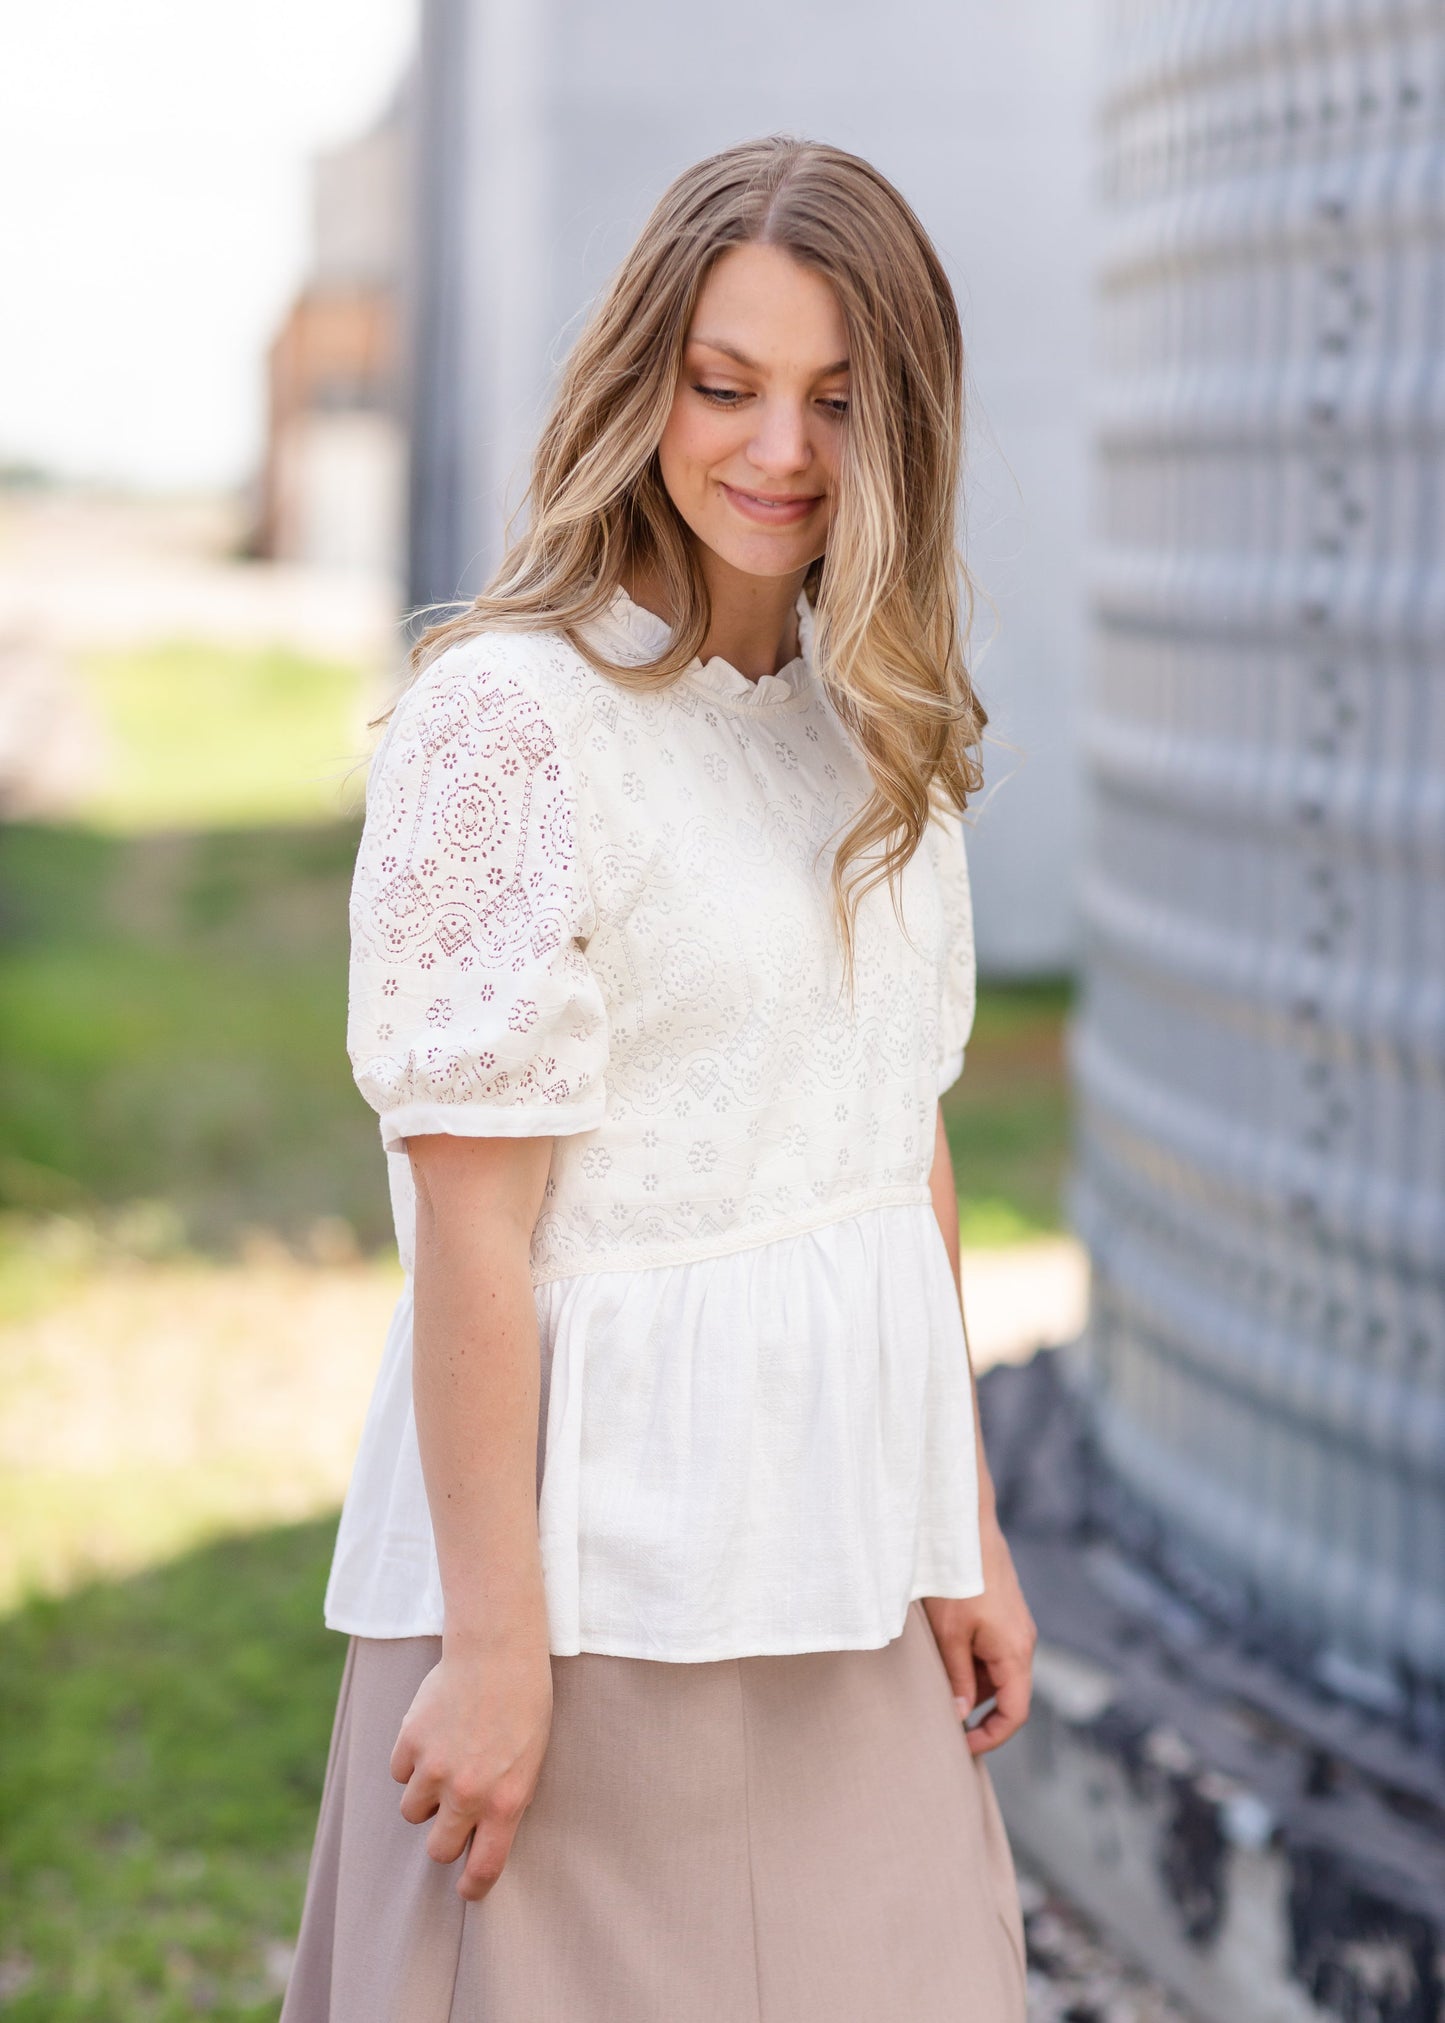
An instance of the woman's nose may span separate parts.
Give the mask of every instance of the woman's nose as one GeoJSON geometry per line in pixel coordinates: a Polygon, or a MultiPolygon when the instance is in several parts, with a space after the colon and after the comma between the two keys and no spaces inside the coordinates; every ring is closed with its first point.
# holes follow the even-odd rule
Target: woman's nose
{"type": "Polygon", "coordinates": [[[810,459],[805,416],[802,407],[794,402],[762,402],[758,417],[758,426],[748,449],[750,461],[760,470],[775,475],[785,475],[801,470],[810,459]]]}

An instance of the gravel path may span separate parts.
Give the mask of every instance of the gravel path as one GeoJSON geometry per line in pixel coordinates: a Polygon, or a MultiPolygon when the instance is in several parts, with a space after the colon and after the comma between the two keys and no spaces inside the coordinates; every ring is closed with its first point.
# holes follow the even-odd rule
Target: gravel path
{"type": "Polygon", "coordinates": [[[1019,1863],[1019,1886],[1024,1911],[1029,1963],[1029,2023],[1195,2023],[1194,2016],[1158,1984],[1127,1965],[1079,1911],[1019,1863]]]}

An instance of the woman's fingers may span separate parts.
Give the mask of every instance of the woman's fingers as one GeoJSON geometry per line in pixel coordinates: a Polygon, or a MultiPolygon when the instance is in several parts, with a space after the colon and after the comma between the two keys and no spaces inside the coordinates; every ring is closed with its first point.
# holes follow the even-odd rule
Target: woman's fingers
{"type": "Polygon", "coordinates": [[[978,1686],[972,1649],[968,1644],[959,1640],[951,1640],[943,1654],[959,1718],[964,1719],[978,1703],[978,1686]]]}
{"type": "Polygon", "coordinates": [[[465,1853],[466,1863],[457,1881],[457,1894],[467,1901],[479,1901],[498,1881],[509,1855],[520,1818],[507,1809],[488,1806],[478,1811],[474,1805],[464,1809],[445,1796],[424,1817],[436,1816],[426,1840],[426,1853],[438,1865],[451,1866],[465,1853]]]}
{"type": "Polygon", "coordinates": [[[417,1754],[403,1727],[399,1733],[389,1760],[389,1771],[393,1780],[404,1785],[409,1782],[416,1768],[417,1754]]]}
{"type": "Polygon", "coordinates": [[[464,1869],[457,1883],[457,1895],[468,1901],[478,1901],[485,1897],[500,1877],[510,1853],[517,1824],[488,1818],[478,1823],[464,1869]]]}
{"type": "Polygon", "coordinates": [[[990,1686],[997,1705],[975,1728],[967,1732],[966,1739],[971,1752],[977,1755],[995,1749],[1023,1726],[1028,1717],[1031,1694],[1031,1654],[1026,1653],[1013,1657],[990,1658],[987,1668],[990,1686]]]}
{"type": "Polygon", "coordinates": [[[466,1853],[466,1864],[457,1884],[458,1894],[471,1902],[483,1898],[501,1875],[525,1807],[504,1784],[483,1798],[464,1792],[459,1796],[415,1774],[401,1800],[401,1815],[414,1825],[433,1820],[425,1845],[428,1857],[439,1865],[450,1866],[466,1853]]]}
{"type": "Polygon", "coordinates": [[[441,1865],[449,1865],[457,1860],[466,1848],[468,1840],[478,1828],[478,1817],[475,1811],[461,1809],[450,1799],[444,1796],[435,1810],[435,1817],[426,1841],[426,1851],[431,1860],[441,1865]]]}
{"type": "Polygon", "coordinates": [[[1009,1719],[1001,1708],[996,1709],[975,1728],[967,1731],[965,1738],[970,1752],[975,1755],[983,1754],[997,1748],[1023,1725],[1023,1717],[1009,1719]]]}
{"type": "Polygon", "coordinates": [[[415,1772],[410,1778],[400,1801],[400,1810],[403,1818],[413,1824],[420,1824],[436,1815],[439,1808],[440,1796],[436,1780],[415,1772]]]}

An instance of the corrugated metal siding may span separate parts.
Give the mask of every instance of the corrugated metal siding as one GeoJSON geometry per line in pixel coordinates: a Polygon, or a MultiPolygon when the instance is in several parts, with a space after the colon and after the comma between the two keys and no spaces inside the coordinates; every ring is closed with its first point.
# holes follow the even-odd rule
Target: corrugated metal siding
{"type": "Polygon", "coordinates": [[[1132,0],[1110,12],[1103,73],[1099,515],[1093,668],[1086,732],[1094,817],[1085,896],[1087,980],[1072,1040],[1081,1109],[1073,1207],[1096,1258],[1089,1355],[1099,1439],[1127,1518],[1179,1579],[1289,1641],[1338,1684],[1435,1725],[1445,1684],[1445,7],[1333,0],[1132,0]]]}

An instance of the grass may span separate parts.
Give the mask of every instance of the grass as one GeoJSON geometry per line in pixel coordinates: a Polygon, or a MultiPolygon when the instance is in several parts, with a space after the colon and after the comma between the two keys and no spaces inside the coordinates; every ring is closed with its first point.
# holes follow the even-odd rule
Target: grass
{"type": "Polygon", "coordinates": [[[124,1576],[190,1548],[206,1537],[314,1516],[335,1507],[345,1488],[401,1280],[394,1261],[303,1262],[278,1250],[231,1264],[178,1257],[147,1261],[111,1254],[92,1259],[0,1331],[0,1614],[30,1591],[62,1592],[96,1576],[124,1576]]]}
{"type": "Polygon", "coordinates": [[[351,825],[277,827],[128,838],[18,824],[0,837],[0,1033],[0,1209],[34,1216],[111,1217],[150,1202],[151,1224],[185,1245],[224,1251],[248,1228],[264,1227],[299,1242],[319,1218],[341,1218],[367,1249],[389,1241],[390,1219],[376,1121],[353,1087],[346,1057],[346,899],[357,829],[351,825]]]}
{"type": "Polygon", "coordinates": [[[1064,1230],[1063,1190],[1070,1145],[1071,1108],[1063,1041],[1074,988],[1066,978],[981,986],[963,1076],[943,1101],[943,1114],[959,1194],[962,1241],[969,1246],[991,1247],[1064,1230]]]}
{"type": "Polygon", "coordinates": [[[109,759],[107,778],[88,811],[98,826],[127,831],[334,819],[359,805],[360,775],[354,769],[370,747],[362,715],[363,683],[353,665],[315,658],[281,646],[243,647],[180,640],[88,656],[78,671],[105,732],[109,759]]]}
{"type": "Polygon", "coordinates": [[[62,1218],[146,1251],[186,1245],[222,1251],[253,1226],[297,1240],[320,1218],[345,1219],[365,1248],[388,1242],[390,1221],[374,1120],[354,1092],[344,1054],[346,895],[359,818],[369,679],[357,666],[284,648],[172,641],[85,656],[73,672],[99,720],[107,767],[79,828],[18,824],[0,834],[0,1218],[0,1310],[33,1294],[55,1247],[38,1263],[16,1218],[62,1218]]]}
{"type": "Polygon", "coordinates": [[[0,1990],[5,2016],[17,2023],[174,2023],[204,2013],[222,2023],[255,2023],[277,2016],[286,1949],[298,1915],[345,1642],[320,1625],[320,1603],[335,1523],[329,1520],[227,1539],[124,1582],[94,1585],[60,1600],[35,1600],[0,1624],[0,1990]]]}

